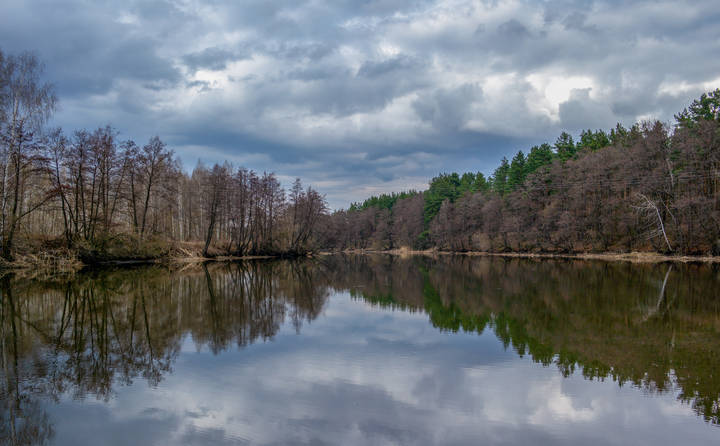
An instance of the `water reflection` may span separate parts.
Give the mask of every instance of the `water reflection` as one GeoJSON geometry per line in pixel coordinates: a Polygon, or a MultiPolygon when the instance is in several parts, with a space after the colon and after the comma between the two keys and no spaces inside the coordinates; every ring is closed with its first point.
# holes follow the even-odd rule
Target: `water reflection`
{"type": "MultiPolygon", "coordinates": [[[[55,402],[97,400],[105,405],[139,378],[153,388],[162,387],[162,379],[184,372],[174,370],[187,342],[218,357],[275,337],[285,327],[309,336],[302,326],[316,320],[327,309],[330,295],[345,291],[358,301],[384,311],[391,309],[427,318],[441,332],[491,333],[506,348],[545,366],[557,366],[562,376],[581,375],[588,380],[614,380],[621,386],[629,384],[653,395],[669,391],[709,423],[719,423],[720,359],[720,302],[715,293],[720,284],[717,266],[679,265],[641,265],[593,262],[441,257],[437,259],[378,256],[330,256],[312,260],[292,262],[251,262],[187,267],[181,270],[154,267],[88,272],[71,280],[37,281],[3,278],[1,318],[2,366],[0,441],[11,444],[40,444],[54,441],[57,421],[50,413],[55,402]]],[[[297,387],[311,382],[329,366],[327,358],[309,365],[285,352],[282,360],[298,380],[288,398],[339,398],[326,406],[333,412],[348,405],[350,400],[369,405],[386,397],[344,381],[342,389],[324,388],[302,395],[297,387]]],[[[389,379],[391,370],[372,358],[397,354],[396,347],[368,337],[363,345],[336,345],[339,340],[323,339],[318,344],[339,357],[338,349],[356,348],[362,355],[351,359],[379,369],[378,380],[389,379]]],[[[415,345],[401,352],[416,361],[433,361],[451,376],[463,360],[450,352],[426,351],[415,345]]],[[[365,426],[364,440],[380,433],[400,443],[416,442],[411,431],[399,429],[405,416],[392,412],[399,422],[365,426]]],[[[468,396],[445,385],[432,400],[460,404],[468,396]]],[[[348,325],[342,328],[350,339],[366,337],[369,327],[348,325]]],[[[328,425],[302,425],[302,429],[333,431],[334,413],[320,416],[328,425]]],[[[392,338],[408,343],[414,335],[404,326],[392,338]]],[[[472,354],[470,344],[462,344],[457,354],[472,354]]],[[[472,400],[467,402],[467,415],[475,410],[472,400]]],[[[329,309],[328,322],[340,319],[329,309]]],[[[251,351],[241,356],[252,362],[251,351]]]]}
{"type": "Polygon", "coordinates": [[[274,335],[287,316],[299,332],[303,322],[317,317],[328,295],[326,289],[315,282],[310,263],[256,262],[223,265],[178,273],[155,267],[87,273],[72,281],[38,282],[12,281],[6,276],[2,281],[2,305],[1,324],[3,375],[2,397],[4,410],[0,438],[15,444],[33,444],[51,438],[53,431],[37,400],[40,396],[56,400],[60,394],[69,393],[75,399],[82,399],[89,395],[107,401],[116,385],[130,385],[139,376],[155,387],[172,370],[183,336],[189,332],[199,348],[206,344],[216,354],[234,344],[242,347],[259,339],[266,340],[274,335]]]}
{"type": "Polygon", "coordinates": [[[354,291],[354,295],[382,307],[424,309],[435,327],[452,331],[460,330],[482,332],[488,325],[505,346],[544,365],[555,364],[566,377],[580,367],[585,378],[592,379],[612,378],[620,385],[631,383],[649,392],[666,390],[676,383],[681,390],[679,397],[683,402],[691,403],[696,412],[707,421],[718,423],[720,415],[720,313],[720,272],[717,265],[658,265],[572,261],[540,261],[454,258],[435,261],[416,259],[409,261],[386,258],[357,258],[350,260],[364,264],[365,287],[354,291]]]}

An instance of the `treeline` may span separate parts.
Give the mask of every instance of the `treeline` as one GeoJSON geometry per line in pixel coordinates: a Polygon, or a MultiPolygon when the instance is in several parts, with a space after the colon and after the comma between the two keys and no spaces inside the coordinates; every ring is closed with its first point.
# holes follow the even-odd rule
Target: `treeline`
{"type": "Polygon", "coordinates": [[[190,175],[185,173],[175,155],[160,138],[154,137],[142,146],[131,140],[118,141],[118,133],[109,126],[92,131],[80,130],[67,134],[60,129],[47,130],[44,126],[56,106],[57,100],[51,85],[41,81],[42,65],[32,53],[5,56],[0,52],[0,256],[11,261],[17,252],[31,252],[60,247],[80,252],[86,259],[153,257],[166,254],[173,247],[181,250],[194,247],[170,242],[196,242],[196,251],[205,255],[222,254],[302,254],[310,248],[318,219],[326,210],[325,198],[311,188],[304,188],[298,179],[287,194],[274,174],[257,172],[225,163],[207,167],[199,164],[190,175]]]}
{"type": "Polygon", "coordinates": [[[676,123],[671,127],[658,121],[639,123],[627,129],[620,124],[610,131],[584,131],[577,142],[564,131],[552,146],[547,143],[532,147],[527,154],[520,151],[509,161],[506,157],[488,179],[481,173],[443,174],[433,178],[425,192],[375,197],[327,217],[323,242],[326,247],[338,249],[392,249],[404,247],[415,249],[435,248],[454,251],[543,252],[654,251],[672,253],[720,255],[720,90],[715,90],[696,100],[676,117],[676,123]]]}
{"type": "Polygon", "coordinates": [[[363,210],[371,207],[375,207],[389,209],[393,207],[398,200],[409,198],[417,194],[419,192],[412,190],[408,191],[405,191],[398,193],[393,192],[388,194],[381,194],[377,196],[372,196],[361,203],[357,202],[351,203],[351,204],[348,210],[353,211],[363,210]]]}

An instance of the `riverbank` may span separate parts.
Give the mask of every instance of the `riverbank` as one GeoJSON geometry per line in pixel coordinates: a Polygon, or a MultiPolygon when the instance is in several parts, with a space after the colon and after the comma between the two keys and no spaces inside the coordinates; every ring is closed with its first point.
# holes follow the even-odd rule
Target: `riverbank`
{"type": "MultiPolygon", "coordinates": [[[[665,255],[657,253],[641,252],[619,253],[518,253],[501,253],[474,251],[459,252],[455,251],[441,251],[433,249],[425,250],[413,250],[400,248],[391,250],[345,250],[340,252],[348,254],[384,254],[402,256],[411,256],[415,255],[426,256],[452,256],[485,257],[504,257],[546,259],[565,259],[588,260],[621,261],[636,263],[656,263],[671,262],[692,263],[696,262],[707,263],[720,263],[720,256],[701,256],[665,255]]],[[[323,252],[322,254],[333,254],[333,252],[323,252]]]]}
{"type": "MultiPolygon", "coordinates": [[[[161,254],[152,257],[136,256],[87,256],[66,250],[19,255],[11,262],[0,260],[0,272],[63,274],[73,273],[87,267],[101,266],[113,266],[149,264],[184,265],[211,262],[275,259],[285,258],[281,255],[258,255],[236,256],[213,252],[213,256],[203,256],[202,251],[190,246],[174,246],[161,254]]],[[[391,250],[364,250],[320,251],[317,255],[332,255],[340,253],[361,255],[370,254],[379,254],[401,256],[432,256],[498,257],[542,259],[597,260],[605,261],[640,263],[659,263],[670,262],[693,263],[720,263],[720,256],[676,256],[645,252],[611,253],[500,253],[473,251],[463,252],[441,251],[433,249],[425,250],[395,249],[391,250]]]]}
{"type": "Polygon", "coordinates": [[[230,255],[218,249],[211,248],[208,256],[203,256],[203,243],[183,242],[159,246],[155,244],[134,250],[126,246],[122,249],[92,250],[79,248],[75,249],[48,249],[40,251],[32,251],[28,250],[16,254],[14,260],[10,261],[0,259],[0,275],[7,273],[16,273],[24,275],[47,274],[71,274],[87,267],[128,266],[146,264],[183,265],[196,264],[214,261],[218,262],[283,258],[283,255],[250,255],[242,256],[230,255]]]}

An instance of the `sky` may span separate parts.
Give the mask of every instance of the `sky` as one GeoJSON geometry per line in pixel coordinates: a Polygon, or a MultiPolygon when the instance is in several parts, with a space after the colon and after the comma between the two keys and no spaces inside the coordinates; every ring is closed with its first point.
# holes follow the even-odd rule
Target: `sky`
{"type": "Polygon", "coordinates": [[[225,161],[259,171],[273,171],[288,186],[296,176],[326,195],[331,208],[338,209],[376,193],[425,188],[429,179],[440,172],[492,171],[502,158],[543,142],[553,142],[564,129],[576,136],[583,129],[607,129],[619,122],[628,125],[641,120],[658,119],[667,122],[701,93],[720,87],[720,4],[717,0],[661,1],[277,0],[144,1],[4,0],[0,3],[0,48],[5,52],[35,51],[46,64],[46,78],[54,83],[61,103],[51,123],[69,132],[112,124],[122,138],[142,143],[156,134],[169,144],[189,171],[201,160],[206,164],[225,161]]]}

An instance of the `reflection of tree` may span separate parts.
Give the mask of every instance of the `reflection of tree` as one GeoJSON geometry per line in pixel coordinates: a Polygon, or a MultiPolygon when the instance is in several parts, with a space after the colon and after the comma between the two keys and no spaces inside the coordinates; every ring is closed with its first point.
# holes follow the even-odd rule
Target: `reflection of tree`
{"type": "Polygon", "coordinates": [[[48,441],[53,435],[53,429],[48,417],[38,400],[33,395],[33,390],[29,384],[22,379],[23,371],[29,367],[29,361],[24,361],[18,358],[18,344],[17,303],[13,296],[8,277],[3,277],[0,281],[0,290],[2,294],[2,305],[0,309],[0,342],[3,380],[0,386],[0,397],[2,404],[0,411],[0,438],[3,444],[20,445],[42,444],[48,441]]]}
{"type": "Polygon", "coordinates": [[[665,391],[677,387],[681,401],[691,404],[696,412],[705,419],[714,423],[720,423],[720,354],[716,347],[719,343],[720,301],[709,293],[720,288],[717,266],[679,265],[670,270],[667,265],[638,265],[619,263],[473,258],[406,259],[368,256],[348,261],[351,268],[343,270],[341,259],[331,270],[339,270],[332,283],[337,286],[342,283],[357,297],[383,307],[423,309],[434,325],[442,330],[482,332],[488,325],[504,345],[545,365],[555,364],[566,377],[580,368],[587,379],[614,379],[621,385],[629,383],[650,391],[665,391]]]}
{"type": "Polygon", "coordinates": [[[248,345],[258,339],[267,340],[275,335],[287,316],[298,331],[304,320],[314,320],[320,313],[328,296],[327,287],[318,279],[319,270],[312,267],[310,262],[297,262],[247,262],[218,265],[213,269],[203,266],[204,281],[206,288],[205,293],[193,292],[194,300],[207,296],[206,304],[196,309],[205,316],[193,324],[191,332],[195,341],[201,344],[207,343],[215,353],[226,348],[233,340],[240,346],[248,345]]]}
{"type": "Polygon", "coordinates": [[[310,267],[308,262],[249,262],[205,266],[189,272],[177,273],[158,267],[86,273],[73,280],[49,282],[12,281],[6,277],[0,285],[2,292],[1,322],[3,379],[0,439],[21,444],[39,444],[52,434],[52,428],[39,397],[55,399],[67,391],[75,398],[84,398],[88,395],[107,400],[117,383],[130,384],[140,376],[153,387],[170,371],[185,336],[189,334],[198,346],[206,345],[214,352],[221,351],[233,343],[242,346],[273,337],[289,314],[296,327],[320,314],[328,294],[317,278],[318,270],[310,267]]]}

